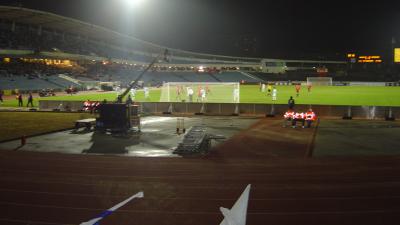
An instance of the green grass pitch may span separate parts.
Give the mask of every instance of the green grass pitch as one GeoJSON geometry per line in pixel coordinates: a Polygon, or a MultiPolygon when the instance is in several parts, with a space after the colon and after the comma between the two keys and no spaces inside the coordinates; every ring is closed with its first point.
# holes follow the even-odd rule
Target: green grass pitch
{"type": "MultiPolygon", "coordinates": [[[[299,97],[296,97],[295,86],[277,86],[277,99],[274,103],[279,104],[286,104],[290,96],[294,97],[297,104],[324,105],[341,105],[364,106],[400,106],[400,87],[377,87],[355,86],[313,86],[309,94],[306,87],[302,87],[299,97]]],[[[266,92],[264,93],[260,92],[258,85],[241,85],[240,90],[240,103],[273,103],[271,96],[267,96],[266,92]]],[[[101,101],[105,99],[109,101],[113,101],[117,98],[117,93],[97,93],[88,95],[82,94],[71,96],[61,96],[40,98],[43,100],[84,100],[101,101]]],[[[161,89],[150,89],[150,99],[145,99],[143,91],[138,91],[136,95],[136,101],[159,102],[161,95],[161,89]]],[[[209,102],[218,102],[218,99],[228,99],[232,97],[232,90],[225,93],[214,93],[208,95],[209,102]],[[222,94],[229,95],[221,97],[222,94]]],[[[17,107],[17,100],[8,100],[3,102],[2,106],[17,107]]],[[[170,99],[177,102],[176,97],[172,95],[170,99]]],[[[35,103],[36,107],[38,99],[35,99],[35,103]]],[[[194,102],[196,102],[196,96],[194,96],[194,102]]],[[[24,104],[27,103],[25,98],[24,104]]],[[[210,88],[212,93],[212,86],[210,88]]]]}

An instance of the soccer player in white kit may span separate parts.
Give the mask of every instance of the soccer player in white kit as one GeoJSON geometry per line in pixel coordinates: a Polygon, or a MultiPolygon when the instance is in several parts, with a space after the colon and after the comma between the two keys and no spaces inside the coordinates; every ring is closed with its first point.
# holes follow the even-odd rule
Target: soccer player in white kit
{"type": "Polygon", "coordinates": [[[233,94],[234,99],[234,103],[238,103],[239,101],[239,89],[237,88],[235,88],[233,94]]]}
{"type": "Polygon", "coordinates": [[[148,99],[149,97],[149,88],[147,87],[144,88],[145,99],[148,99]]]}
{"type": "Polygon", "coordinates": [[[266,86],[263,82],[262,87],[261,89],[263,90],[261,90],[264,94],[266,86]]]}
{"type": "Polygon", "coordinates": [[[275,86],[272,91],[272,100],[275,101],[277,100],[277,90],[275,86]]]}
{"type": "Polygon", "coordinates": [[[201,100],[203,103],[206,99],[206,91],[203,87],[200,91],[201,99],[201,100]]]}

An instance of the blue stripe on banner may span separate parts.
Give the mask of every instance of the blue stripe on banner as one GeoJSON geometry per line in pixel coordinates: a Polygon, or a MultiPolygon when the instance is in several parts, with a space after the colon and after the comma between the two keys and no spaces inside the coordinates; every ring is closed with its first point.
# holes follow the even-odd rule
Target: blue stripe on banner
{"type": "Polygon", "coordinates": [[[97,217],[99,217],[103,218],[111,214],[112,213],[114,212],[112,211],[107,210],[103,212],[97,217]]]}

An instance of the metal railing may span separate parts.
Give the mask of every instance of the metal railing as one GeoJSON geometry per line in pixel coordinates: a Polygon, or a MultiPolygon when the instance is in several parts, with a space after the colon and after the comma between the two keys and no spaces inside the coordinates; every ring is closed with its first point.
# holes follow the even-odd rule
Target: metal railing
{"type": "MultiPolygon", "coordinates": [[[[161,114],[184,115],[192,115],[196,114],[222,116],[236,115],[237,114],[244,116],[260,116],[271,115],[282,116],[287,110],[287,105],[277,104],[248,104],[242,103],[238,104],[232,103],[172,103],[162,102],[158,103],[142,102],[140,104],[142,114],[154,115],[161,114]]],[[[400,114],[400,107],[372,106],[342,106],[320,105],[296,105],[295,110],[305,112],[310,108],[320,117],[339,117],[348,116],[356,118],[371,119],[382,119],[386,117],[391,117],[393,118],[400,114]]],[[[83,107],[83,101],[65,101],[39,100],[39,109],[45,111],[51,111],[58,108],[62,110],[75,111],[80,111],[83,107]]]]}

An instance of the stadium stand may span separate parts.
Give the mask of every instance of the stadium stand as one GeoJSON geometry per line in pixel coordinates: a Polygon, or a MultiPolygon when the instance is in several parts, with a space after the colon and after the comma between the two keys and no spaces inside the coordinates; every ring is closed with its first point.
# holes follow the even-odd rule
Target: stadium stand
{"type": "Polygon", "coordinates": [[[238,82],[242,81],[247,82],[251,82],[253,83],[263,81],[260,79],[258,79],[247,75],[241,72],[225,72],[223,73],[215,74],[215,75],[220,81],[225,82],[238,82]]]}
{"type": "Polygon", "coordinates": [[[74,83],[66,80],[57,76],[60,74],[66,74],[70,75],[74,73],[74,71],[70,69],[62,68],[51,66],[41,63],[29,63],[17,60],[12,61],[14,62],[8,63],[0,63],[0,89],[8,89],[12,90],[14,89],[35,91],[45,89],[57,89],[62,90],[68,87],[73,86],[78,86],[74,83]]]}
{"type": "MultiPolygon", "coordinates": [[[[118,46],[82,37],[81,36],[68,33],[62,33],[62,31],[58,31],[42,30],[40,35],[37,30],[25,25],[20,25],[16,26],[15,31],[12,31],[10,25],[1,24],[0,27],[0,48],[6,49],[33,50],[38,52],[43,51],[56,52],[60,52],[80,55],[95,56],[118,59],[131,60],[139,62],[148,62],[154,60],[150,52],[146,54],[142,52],[128,51],[131,46],[118,46]]],[[[189,58],[183,59],[172,58],[170,63],[179,64],[191,64],[197,62],[199,62],[189,58]]],[[[212,59],[213,63],[223,63],[212,59]]],[[[235,62],[231,62],[231,64],[238,64],[235,62]]],[[[208,61],[202,60],[205,64],[208,61]]]]}
{"type": "MultiPolygon", "coordinates": [[[[123,87],[136,78],[150,62],[167,47],[161,46],[124,35],[95,25],[49,13],[28,9],[4,6],[0,6],[0,63],[1,89],[7,89],[16,88],[33,90],[45,88],[54,88],[61,89],[77,84],[57,76],[63,74],[82,81],[91,81],[120,82],[123,87]],[[40,63],[23,63],[19,59],[24,57],[29,59],[44,60],[70,60],[72,65],[68,68],[40,63]],[[4,57],[11,58],[11,63],[1,62],[4,57]],[[22,53],[16,51],[22,50],[27,52],[22,53]]],[[[342,61],[319,61],[281,60],[224,56],[198,53],[168,48],[169,53],[165,62],[157,62],[156,67],[145,76],[142,81],[147,85],[159,85],[165,82],[235,82],[256,83],[268,81],[305,81],[307,77],[321,76],[316,69],[321,66],[326,67],[329,72],[322,75],[330,77],[335,81],[369,81],[398,82],[400,78],[398,69],[387,70],[386,67],[357,67],[349,68],[348,64],[342,61]],[[204,72],[199,72],[199,67],[205,67],[204,72]],[[264,65],[271,68],[263,69],[264,65]]]]}
{"type": "Polygon", "coordinates": [[[46,80],[46,81],[54,84],[58,86],[59,87],[63,88],[67,88],[73,86],[77,86],[77,84],[62,78],[56,75],[52,76],[48,76],[43,79],[46,80]]]}
{"type": "MultiPolygon", "coordinates": [[[[120,82],[123,87],[128,85],[131,81],[136,79],[143,70],[143,66],[138,66],[114,63],[107,64],[99,63],[86,63],[73,65],[69,67],[62,67],[55,65],[46,65],[44,61],[34,62],[29,62],[15,59],[8,63],[0,63],[1,89],[40,90],[45,88],[56,89],[64,89],[77,84],[58,76],[61,74],[67,75],[82,81],[120,82]]],[[[154,69],[147,74],[142,80],[145,85],[159,86],[164,82],[238,82],[255,83],[273,81],[305,81],[307,77],[320,76],[315,71],[307,70],[295,70],[280,74],[251,72],[251,73],[224,71],[211,72],[181,71],[176,69],[172,71],[166,70],[154,69]]],[[[348,82],[353,81],[366,82],[370,81],[397,82],[399,78],[397,71],[390,73],[383,73],[378,70],[364,70],[354,69],[341,73],[334,70],[325,75],[331,77],[336,81],[341,81],[348,82]]]]}
{"type": "MultiPolygon", "coordinates": [[[[164,51],[166,47],[151,43],[91,24],[73,19],[50,13],[18,7],[0,6],[0,48],[7,49],[27,49],[34,50],[38,52],[45,51],[61,52],[89,56],[99,56],[109,59],[109,58],[147,62],[152,60],[155,55],[164,51]]],[[[260,58],[251,58],[224,56],[204,54],[168,48],[171,55],[170,62],[176,64],[194,64],[221,63],[238,65],[243,64],[251,64],[255,66],[259,66],[260,58]]]]}
{"type": "MultiPolygon", "coordinates": [[[[164,82],[238,82],[242,81],[255,83],[261,80],[246,74],[239,72],[228,72],[224,71],[214,72],[202,72],[172,71],[159,71],[153,70],[146,75],[142,80],[146,83],[150,83],[158,85],[164,82]]],[[[123,86],[127,85],[130,81],[134,80],[140,73],[142,69],[136,66],[123,65],[117,64],[108,65],[98,64],[88,65],[88,77],[93,77],[93,80],[106,81],[121,81],[123,86]]]]}
{"type": "Polygon", "coordinates": [[[12,89],[25,90],[39,90],[49,88],[51,88],[56,89],[60,87],[44,80],[37,78],[32,78],[24,76],[13,76],[11,77],[5,78],[1,77],[0,80],[0,89],[4,90],[7,89],[14,90],[12,89]]]}

